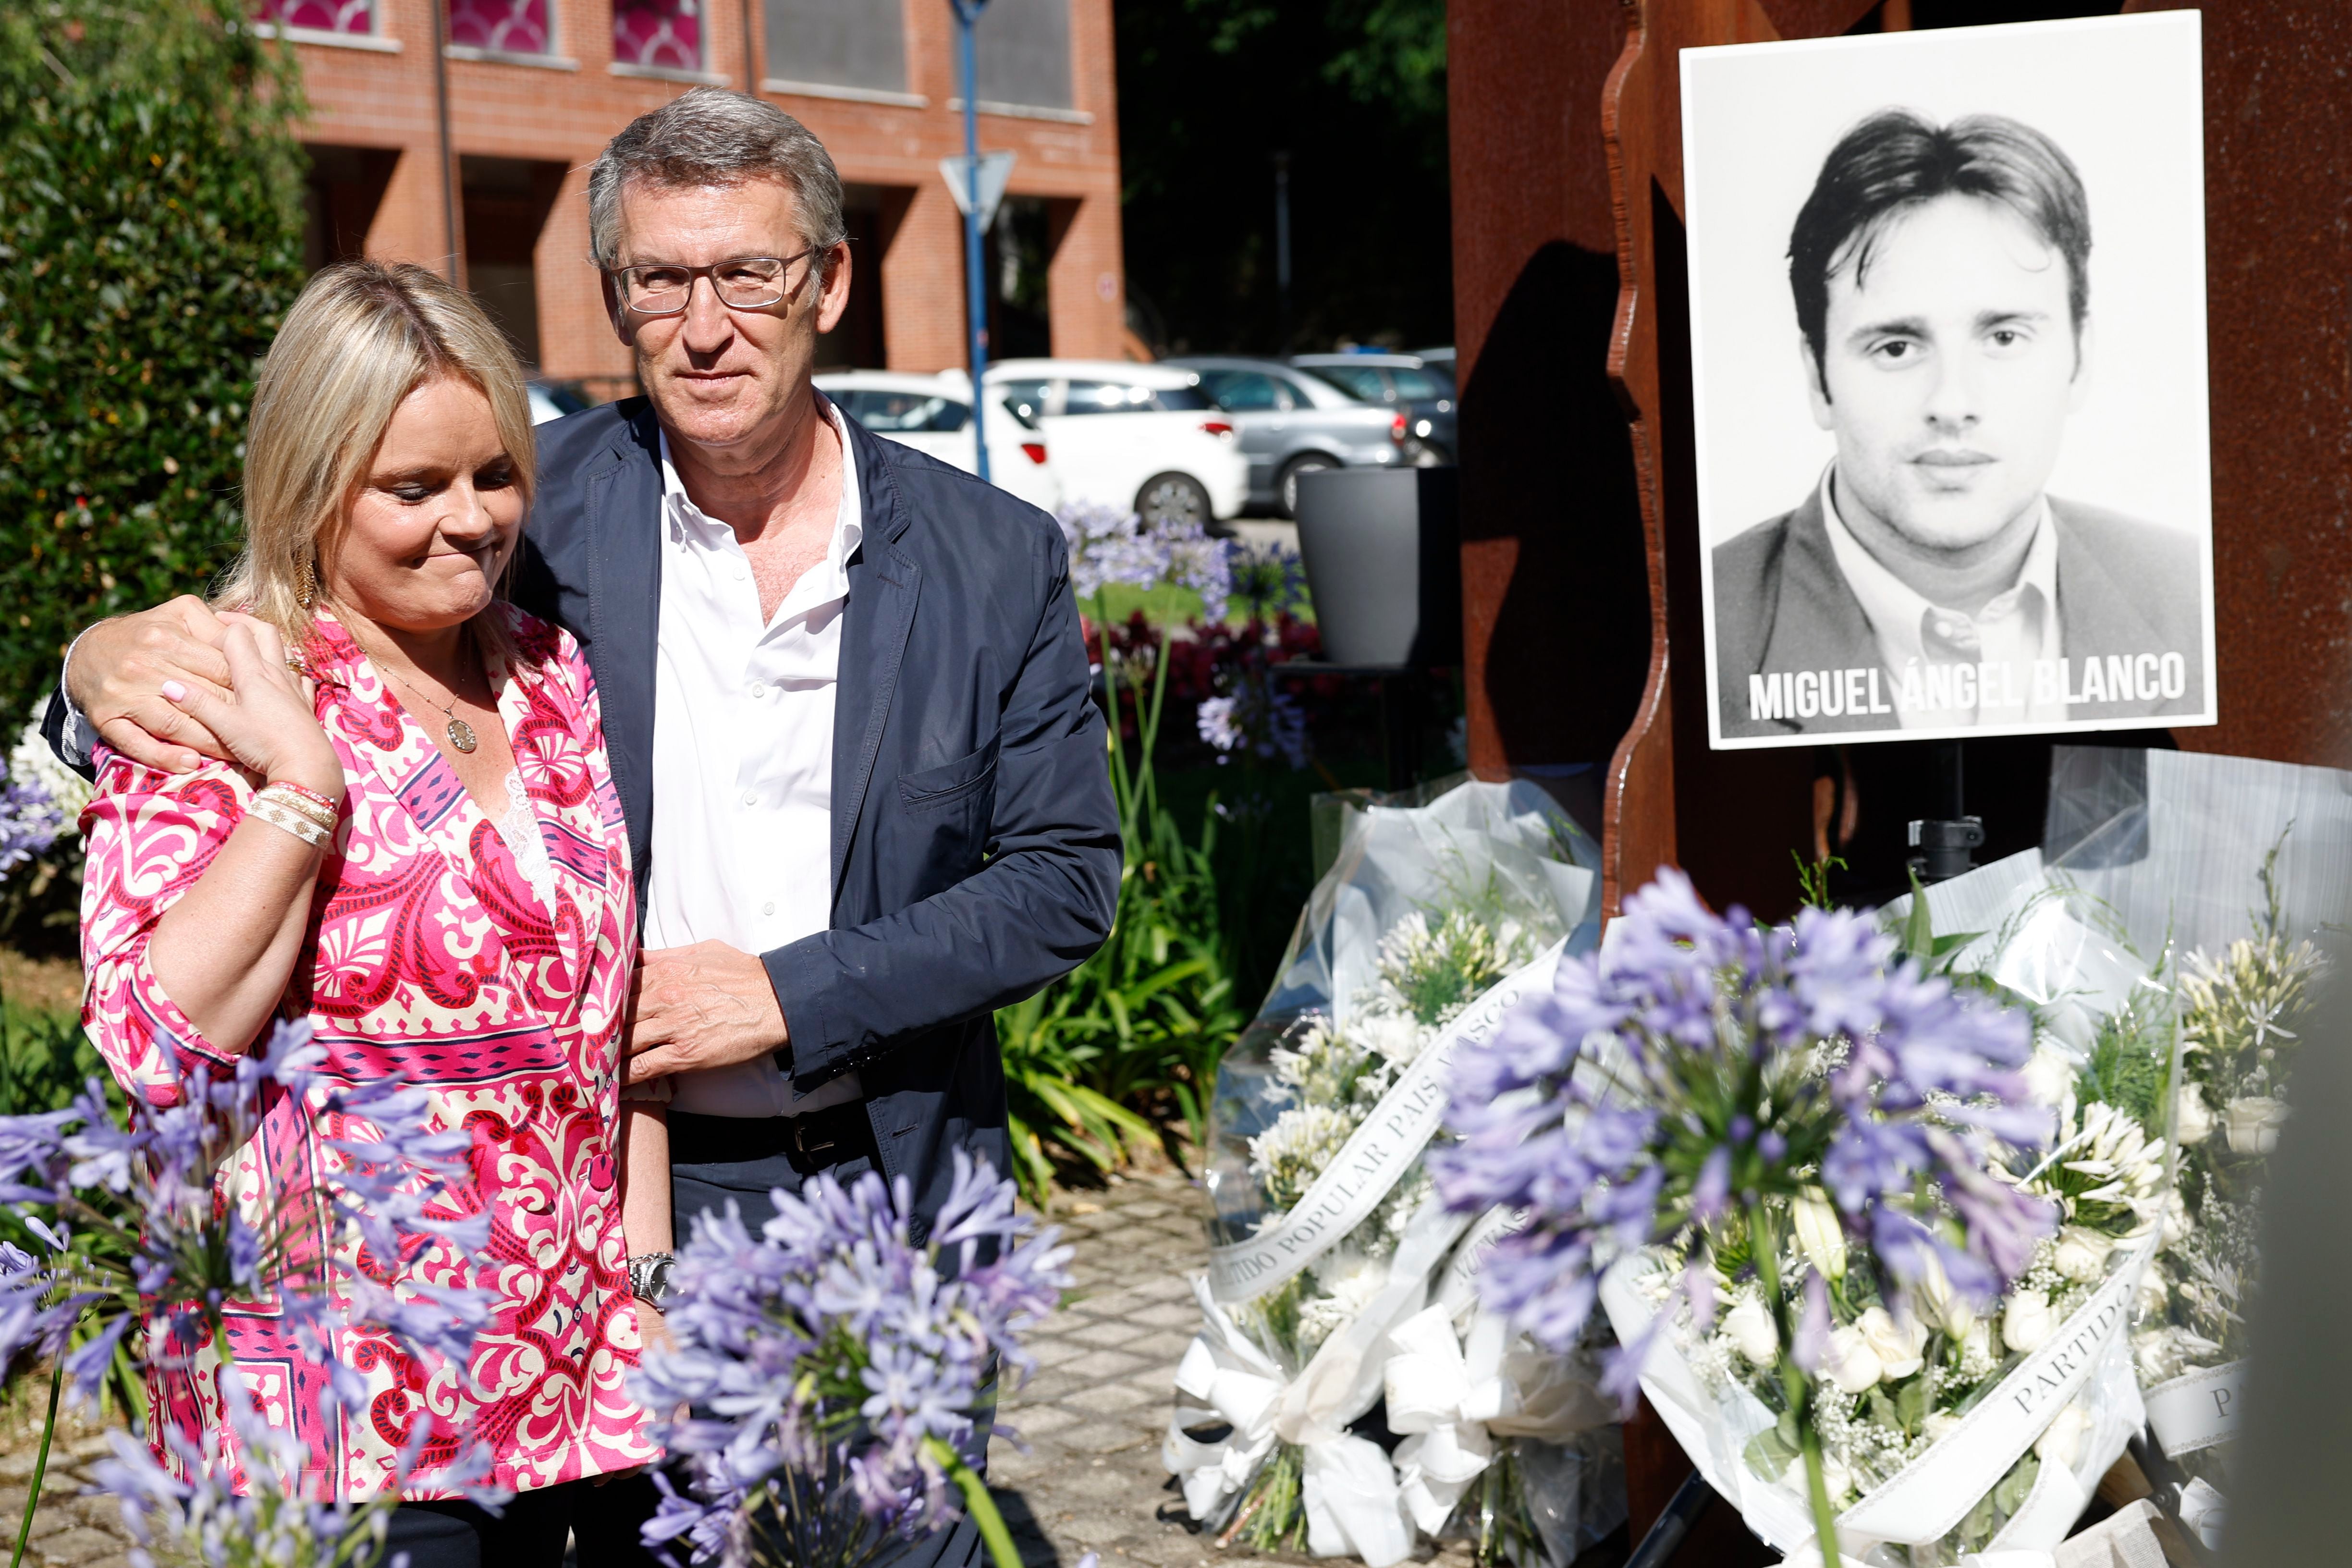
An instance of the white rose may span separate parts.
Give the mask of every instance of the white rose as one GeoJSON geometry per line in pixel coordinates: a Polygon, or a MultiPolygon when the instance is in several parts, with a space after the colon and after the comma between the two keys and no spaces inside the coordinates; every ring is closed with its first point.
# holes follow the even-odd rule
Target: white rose
{"type": "Polygon", "coordinates": [[[2149,1386],[2169,1381],[2178,1370],[2171,1333],[2167,1329],[2158,1328],[2144,1331],[2133,1338],[2133,1352],[2143,1384],[2149,1386]]]}
{"type": "Polygon", "coordinates": [[[1959,1415],[1948,1412],[1937,1411],[1927,1414],[1922,1421],[1922,1433],[1931,1443],[1939,1442],[1958,1429],[1962,1423],[1959,1415]]]}
{"type": "Polygon", "coordinates": [[[1953,1339],[1965,1339],[1976,1320],[1969,1303],[1952,1289],[1937,1256],[1931,1249],[1927,1255],[1925,1274],[1915,1291],[1915,1299],[1923,1317],[1944,1329],[1953,1339]]]}
{"type": "Polygon", "coordinates": [[[2183,1085],[2176,1103],[2175,1134],[2179,1144],[2191,1146],[2200,1143],[2211,1134],[2214,1118],[2196,1084],[2183,1085]]]}
{"type": "MultiPolygon", "coordinates": [[[[1853,1487],[1851,1470],[1833,1456],[1824,1453],[1822,1460],[1825,1491],[1833,1507],[1841,1502],[1853,1487]]],[[[1780,1484],[1803,1498],[1811,1498],[1810,1482],[1803,1458],[1800,1457],[1790,1461],[1780,1479],[1780,1484]]]]}
{"type": "Polygon", "coordinates": [[[2053,1261],[2057,1269],[2069,1279],[2085,1283],[2098,1280],[2104,1274],[2106,1261],[2114,1245],[2112,1239],[2083,1226],[2069,1226],[2063,1230],[2058,1239],[2053,1261]]]}
{"type": "Polygon", "coordinates": [[[2078,1403],[2071,1403],[2059,1412],[2034,1445],[2036,1454],[2045,1463],[2071,1470],[2080,1455],[2084,1441],[2091,1425],[2090,1417],[2078,1403]]]}
{"type": "Polygon", "coordinates": [[[1891,1380],[1910,1376],[1921,1368],[1927,1328],[1916,1318],[1899,1323],[1884,1307],[1874,1306],[1864,1310],[1855,1327],[1881,1364],[1885,1377],[1891,1380]]]}
{"type": "Polygon", "coordinates": [[[1816,1270],[1831,1282],[1843,1279],[1847,1268],[1846,1243],[1837,1214],[1818,1189],[1809,1189],[1795,1199],[1792,1206],[1796,1237],[1801,1249],[1816,1270]]]}
{"type": "Polygon", "coordinates": [[[1849,1325],[1833,1330],[1825,1361],[1836,1385],[1848,1394],[1862,1394],[1879,1384],[1885,1368],[1860,1329],[1849,1325]]]}
{"type": "Polygon", "coordinates": [[[1769,1311],[1759,1299],[1751,1295],[1741,1300],[1725,1317],[1722,1329],[1732,1338],[1739,1352],[1749,1363],[1759,1367],[1769,1367],[1773,1364],[1779,1350],[1778,1331],[1769,1311]]]}
{"type": "Polygon", "coordinates": [[[2037,1350],[2050,1338],[2057,1325],[2045,1292],[2022,1289],[2010,1299],[2002,1313],[2001,1333],[2003,1343],[2011,1350],[2026,1355],[2037,1350]]]}
{"type": "Polygon", "coordinates": [[[2055,1109],[2063,1108],[2072,1097],[2078,1074],[2074,1062],[2063,1052],[2044,1042],[2037,1046],[2022,1072],[2028,1095],[2037,1104],[2055,1109]]]}
{"type": "Polygon", "coordinates": [[[2249,1097],[2230,1101],[2223,1114],[2230,1151],[2239,1154],[2268,1154],[2274,1150],[2279,1129],[2288,1115],[2285,1103],[2271,1097],[2249,1097]]]}

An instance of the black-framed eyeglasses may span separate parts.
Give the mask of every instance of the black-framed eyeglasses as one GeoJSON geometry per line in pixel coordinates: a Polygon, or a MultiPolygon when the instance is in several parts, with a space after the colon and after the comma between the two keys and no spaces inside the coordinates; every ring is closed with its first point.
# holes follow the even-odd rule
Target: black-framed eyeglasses
{"type": "MultiPolygon", "coordinates": [[[[624,305],[634,313],[646,317],[681,314],[690,304],[694,282],[708,278],[719,302],[731,309],[752,310],[772,307],[797,293],[797,286],[788,289],[785,284],[793,263],[816,254],[815,247],[787,258],[741,257],[700,267],[656,263],[613,268],[608,273],[624,305]]],[[[803,283],[815,268],[803,270],[803,283]]]]}

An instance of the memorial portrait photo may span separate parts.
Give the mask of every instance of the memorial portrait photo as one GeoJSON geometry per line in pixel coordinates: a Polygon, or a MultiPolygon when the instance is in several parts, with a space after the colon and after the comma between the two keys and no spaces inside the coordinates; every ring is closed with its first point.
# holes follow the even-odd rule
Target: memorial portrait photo
{"type": "Polygon", "coordinates": [[[2215,723],[2201,92],[2198,13],[2168,13],[1687,50],[1681,55],[1693,389],[1711,739],[1719,749],[2215,723]]]}

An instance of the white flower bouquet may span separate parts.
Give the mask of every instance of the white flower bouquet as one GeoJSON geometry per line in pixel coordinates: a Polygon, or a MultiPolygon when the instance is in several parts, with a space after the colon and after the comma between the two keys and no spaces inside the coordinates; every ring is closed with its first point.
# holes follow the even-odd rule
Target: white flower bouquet
{"type": "MultiPolygon", "coordinates": [[[[1883,910],[1908,958],[2029,1020],[2033,1050],[2021,1073],[2028,1100],[2049,1114],[2050,1138],[2039,1147],[1991,1143],[1982,1174],[2003,1191],[2045,1205],[2053,1218],[1997,1302],[1972,1302],[1932,1259],[1908,1289],[1849,1247],[1822,1176],[1813,1189],[1768,1204],[1780,1256],[1764,1269],[1734,1241],[1709,1248],[1706,1291],[1693,1292],[1687,1251],[1660,1247],[1604,1280],[1601,1299],[1622,1340],[1661,1330],[1643,1385],[1688,1452],[1763,1539],[1789,1552],[1813,1539],[1797,1412],[1784,1394],[1792,1352],[1817,1359],[1809,1413],[1843,1552],[1876,1564],[1946,1565],[1980,1552],[2047,1552],[2063,1540],[2142,1420],[2126,1328],[2167,1207],[2163,1091],[2170,1047],[2168,994],[2096,904],[2028,853],[1883,910]],[[1819,1281],[1810,1351],[1787,1345],[1759,1281],[1819,1281]]],[[[1948,1181],[1945,1204],[1977,1201],[1948,1181]]]]}
{"type": "Polygon", "coordinates": [[[1380,1568],[1410,1552],[1416,1530],[1440,1531],[1459,1504],[1478,1517],[1469,1528],[1496,1552],[1537,1550],[1573,1536],[1593,1510],[1580,1501],[1601,1468],[1510,1449],[1511,1473],[1569,1471],[1570,1502],[1523,1506],[1525,1489],[1495,1494],[1493,1425],[1530,1445],[1569,1435],[1577,1403],[1547,1391],[1537,1414],[1502,1382],[1513,1371],[1549,1392],[1558,1368],[1505,1367],[1511,1347],[1474,1333],[1475,1299],[1465,1281],[1448,1297],[1449,1263],[1473,1253],[1483,1237],[1434,1204],[1421,1159],[1444,1109],[1444,1065],[1456,1043],[1491,1029],[1526,985],[1543,986],[1562,946],[1590,948],[1597,939],[1597,853],[1590,839],[1535,785],[1461,783],[1401,800],[1339,804],[1338,857],[1313,893],[1267,1001],[1222,1063],[1211,1113],[1212,1271],[1197,1284],[1205,1324],[1177,1377],[1179,1399],[1163,1455],[1198,1521],[1255,1546],[1357,1556],[1380,1568]],[[1389,1363],[1412,1353],[1389,1429],[1407,1438],[1395,1454],[1354,1430],[1389,1392],[1389,1363]]]}
{"type": "Polygon", "coordinates": [[[2059,857],[2064,874],[2098,897],[2142,945],[2169,942],[2178,958],[2169,974],[2179,1039],[2170,1113],[2177,1152],[2161,1245],[2137,1303],[2133,1345],[2152,1433],[2181,1479],[2177,1510],[2210,1548],[2221,1536],[2245,1344],[2245,1310],[2260,1277],[2256,1211],[2277,1137],[2290,1112],[2294,1058],[2323,960],[2309,939],[2352,918],[2352,774],[2221,756],[2060,749],[2053,772],[2052,828],[2070,841],[2059,857]]]}

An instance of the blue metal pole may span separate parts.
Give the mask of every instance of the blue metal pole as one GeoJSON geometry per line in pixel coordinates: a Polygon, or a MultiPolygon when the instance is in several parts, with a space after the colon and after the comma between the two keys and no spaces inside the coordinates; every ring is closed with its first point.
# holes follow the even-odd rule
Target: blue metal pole
{"type": "Polygon", "coordinates": [[[977,475],[985,482],[992,480],[984,410],[984,379],[987,363],[987,345],[977,136],[975,23],[983,0],[953,0],[961,34],[961,66],[967,161],[966,253],[968,330],[977,475]]]}

